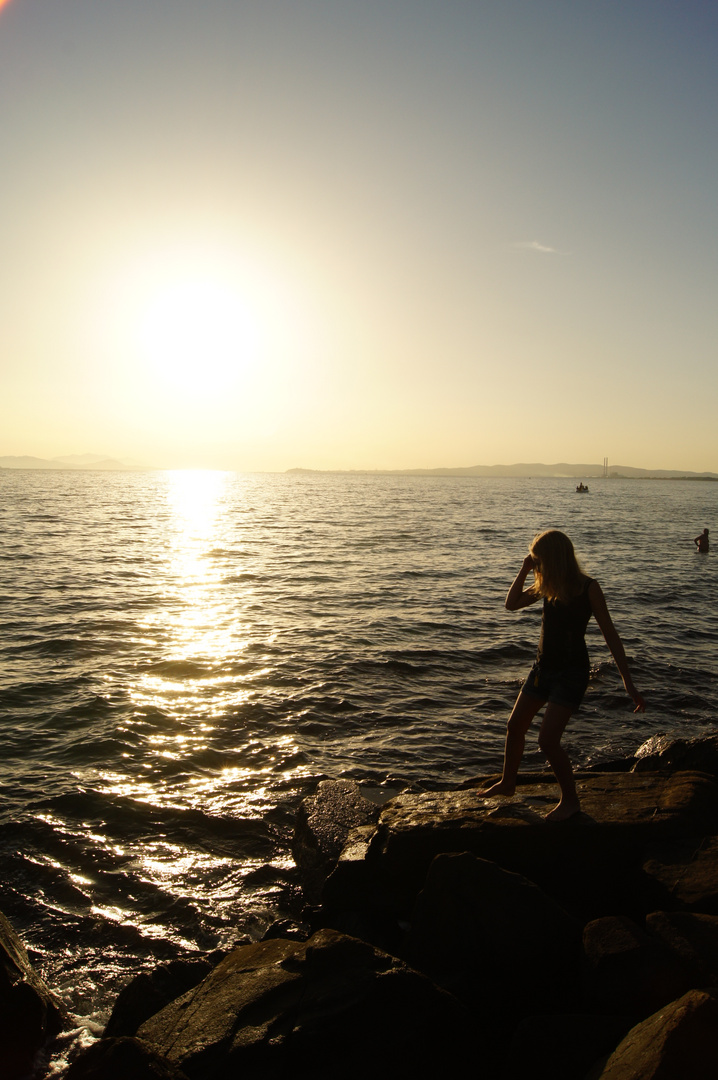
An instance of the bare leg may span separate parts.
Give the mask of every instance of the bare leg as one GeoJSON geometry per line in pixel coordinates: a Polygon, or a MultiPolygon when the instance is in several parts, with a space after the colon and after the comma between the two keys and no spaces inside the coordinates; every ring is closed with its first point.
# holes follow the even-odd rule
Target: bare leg
{"type": "Polygon", "coordinates": [[[512,796],[515,791],[517,775],[523,754],[526,734],[536,714],[546,702],[531,695],[520,692],[507,724],[503,771],[502,779],[488,788],[481,791],[480,795],[503,795],[512,796]]]}
{"type": "Polygon", "coordinates": [[[561,794],[560,802],[546,816],[546,820],[557,821],[565,820],[580,811],[580,803],[577,795],[575,782],[570,761],[564,749],[559,744],[567,723],[573,711],[570,707],[549,703],[546,710],[539,734],[539,748],[546,756],[558,782],[561,794]]]}

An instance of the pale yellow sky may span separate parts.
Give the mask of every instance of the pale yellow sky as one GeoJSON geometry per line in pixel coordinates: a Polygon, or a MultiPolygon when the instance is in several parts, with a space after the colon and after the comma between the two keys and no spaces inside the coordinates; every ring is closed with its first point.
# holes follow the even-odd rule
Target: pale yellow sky
{"type": "Polygon", "coordinates": [[[4,119],[4,166],[0,182],[0,366],[0,454],[54,455],[93,452],[157,465],[251,469],[428,467],[539,461],[615,461],[643,467],[718,471],[715,281],[718,214],[714,197],[717,13],[705,4],[490,3],[352,3],[342,0],[191,5],[183,0],[113,4],[106,0],[14,0],[0,14],[0,98],[4,119]]]}

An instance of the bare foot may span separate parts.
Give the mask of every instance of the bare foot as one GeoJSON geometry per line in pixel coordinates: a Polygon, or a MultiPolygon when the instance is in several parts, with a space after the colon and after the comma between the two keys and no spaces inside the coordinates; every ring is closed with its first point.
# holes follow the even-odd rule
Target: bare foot
{"type": "Polygon", "coordinates": [[[545,815],[545,820],[555,822],[564,821],[580,813],[580,803],[577,797],[571,798],[562,798],[556,806],[549,813],[545,815]]]}
{"type": "Polygon", "coordinates": [[[515,784],[513,785],[504,780],[500,780],[487,788],[479,790],[478,794],[481,796],[496,795],[513,796],[515,792],[515,784]]]}

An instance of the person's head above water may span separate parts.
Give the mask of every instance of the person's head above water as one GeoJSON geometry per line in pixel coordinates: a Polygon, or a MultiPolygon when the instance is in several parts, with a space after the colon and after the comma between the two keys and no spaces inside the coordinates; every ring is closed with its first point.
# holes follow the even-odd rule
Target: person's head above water
{"type": "Polygon", "coordinates": [[[553,529],[537,534],[529,548],[529,552],[534,562],[534,590],[541,596],[551,601],[556,600],[567,602],[580,593],[583,586],[584,576],[575,554],[572,542],[566,534],[558,530],[553,529]]]}

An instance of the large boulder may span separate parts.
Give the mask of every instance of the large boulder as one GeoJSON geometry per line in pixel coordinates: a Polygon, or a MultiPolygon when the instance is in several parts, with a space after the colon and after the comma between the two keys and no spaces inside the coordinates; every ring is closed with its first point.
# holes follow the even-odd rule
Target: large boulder
{"type": "Polygon", "coordinates": [[[310,1075],[320,1080],[350,1069],[353,1076],[375,1074],[380,1063],[384,1075],[429,1075],[435,1070],[458,1073],[470,1051],[475,1059],[482,1046],[479,1032],[470,1027],[466,1010],[456,999],[399,960],[363,942],[326,929],[313,935],[307,943],[276,939],[241,947],[229,954],[200,985],[142,1024],[137,1036],[186,1073],[190,1080],[234,1080],[239,1076],[261,1075],[266,1080],[293,1075],[310,1075]]]}
{"type": "Polygon", "coordinates": [[[468,853],[440,855],[433,861],[414,911],[408,949],[410,961],[475,1010],[492,1015],[492,1025],[509,1016],[513,1027],[521,1016],[535,1011],[539,1001],[542,1011],[564,1011],[575,1003],[579,990],[579,967],[581,926],[528,879],[468,853]]]}
{"type": "Polygon", "coordinates": [[[205,957],[192,960],[175,960],[156,968],[151,972],[142,972],[136,976],[120,991],[103,1034],[103,1038],[118,1038],[122,1036],[134,1036],[142,1023],[163,1008],[170,1002],[198,984],[212,970],[212,965],[205,957]]]}
{"type": "Polygon", "coordinates": [[[310,903],[318,900],[321,887],[328,873],[336,862],[351,830],[363,826],[373,826],[378,818],[380,810],[378,805],[364,798],[357,782],[345,780],[328,780],[320,782],[315,794],[304,799],[297,813],[291,852],[301,873],[304,895],[310,903]]]}
{"type": "Polygon", "coordinates": [[[603,1068],[590,1075],[597,1080],[704,1080],[718,1075],[718,1001],[713,993],[701,990],[692,990],[648,1018],[631,1030],[612,1054],[603,1068]]]}
{"type": "Polygon", "coordinates": [[[666,776],[651,774],[582,774],[576,779],[583,813],[562,823],[547,823],[543,818],[556,799],[555,783],[530,777],[518,788],[516,798],[489,797],[468,790],[399,795],[384,806],[372,835],[354,830],[321,895],[327,910],[341,910],[362,904],[407,915],[436,854],[468,851],[530,878],[561,903],[584,918],[625,911],[638,917],[658,907],[652,881],[641,872],[641,851],[646,845],[660,840],[718,833],[718,785],[701,773],[682,773],[666,776]]]}
{"type": "Polygon", "coordinates": [[[718,778],[718,735],[703,736],[690,739],[676,738],[664,735],[657,735],[650,738],[636,750],[633,768],[635,772],[658,771],[697,770],[718,778]]]}
{"type": "Polygon", "coordinates": [[[67,1020],[59,1000],[53,995],[31,965],[22,942],[6,918],[0,913],[0,1077],[6,1080],[27,1076],[36,1053],[66,1026],[67,1020]]]}
{"type": "Polygon", "coordinates": [[[80,1055],[70,1066],[65,1076],[65,1080],[187,1080],[186,1074],[163,1058],[148,1046],[135,1038],[127,1037],[103,1039],[95,1043],[80,1055]]]}

